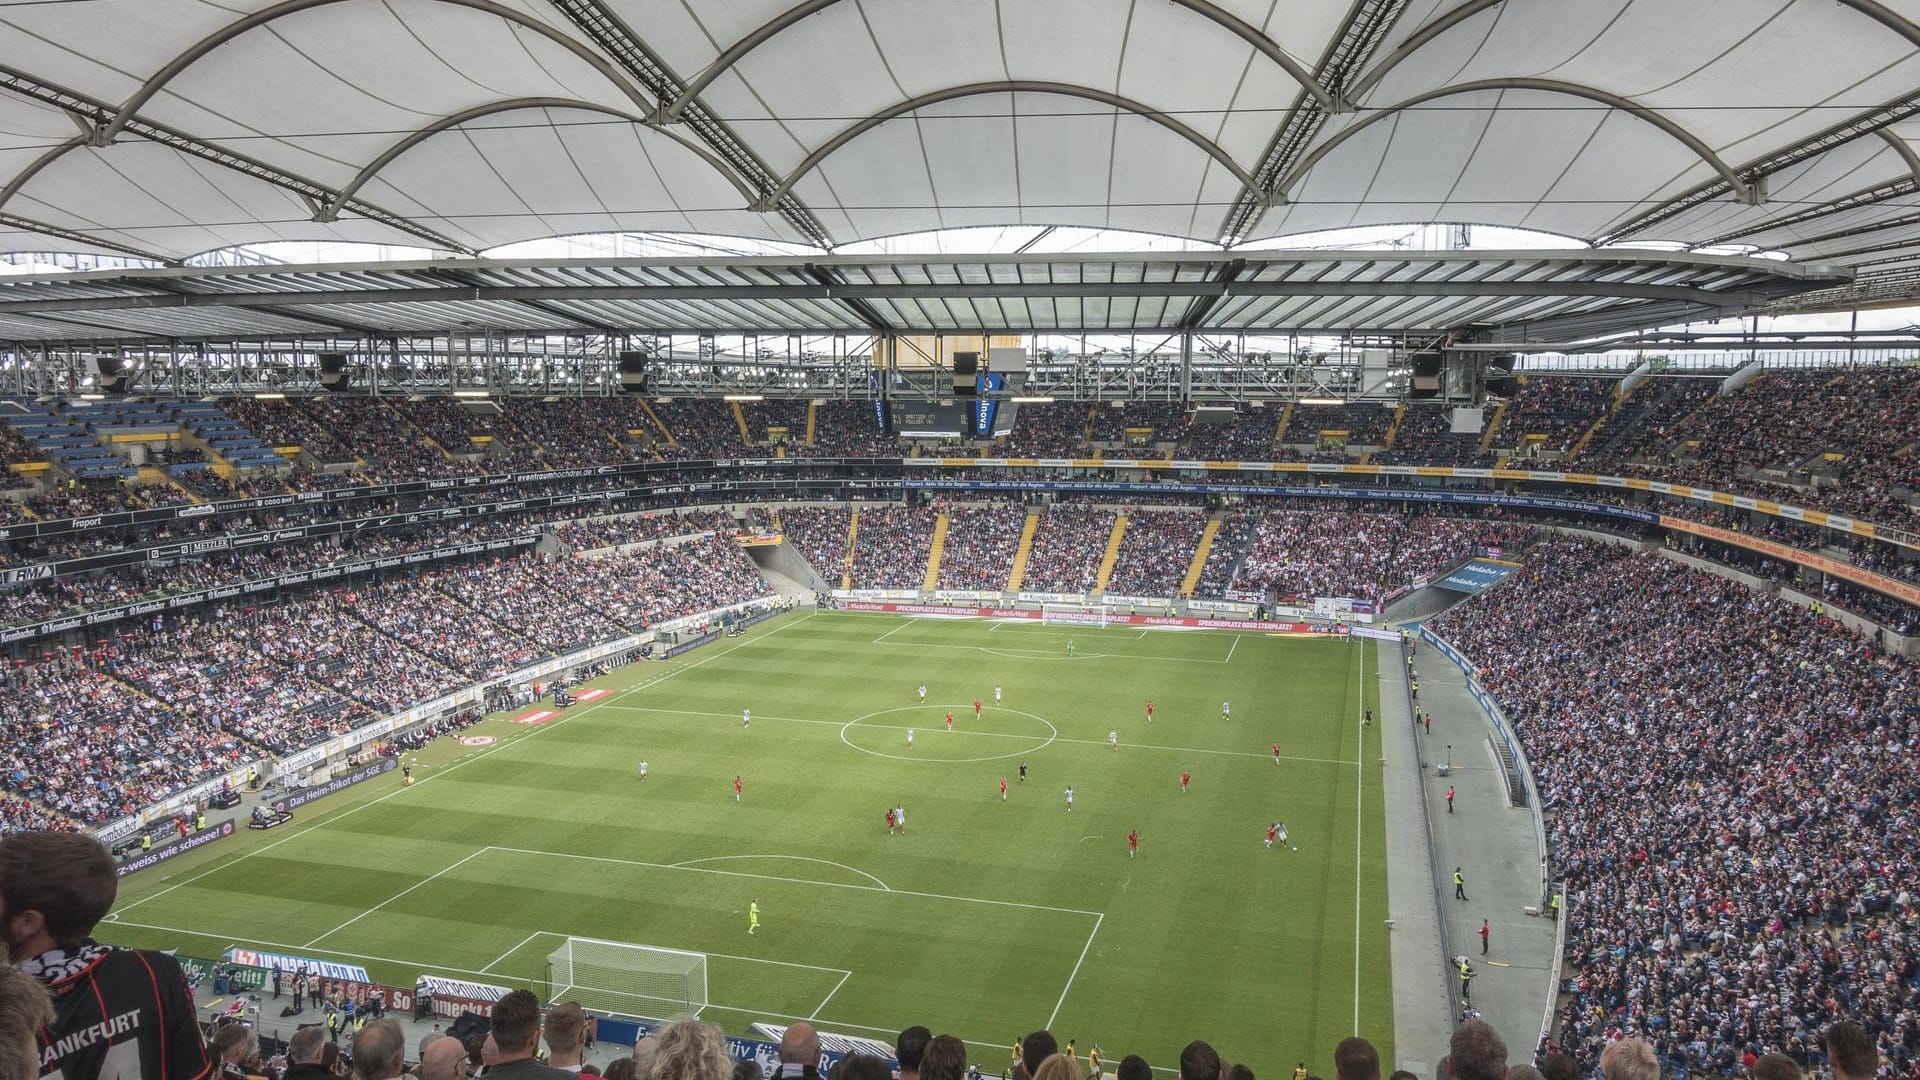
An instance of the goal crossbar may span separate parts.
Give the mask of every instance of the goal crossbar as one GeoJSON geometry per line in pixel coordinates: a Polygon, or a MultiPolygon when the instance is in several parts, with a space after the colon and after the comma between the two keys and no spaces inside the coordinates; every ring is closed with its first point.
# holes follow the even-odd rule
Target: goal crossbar
{"type": "Polygon", "coordinates": [[[661,946],[570,936],[547,956],[553,1001],[572,996],[588,1006],[627,1014],[642,1008],[699,1013],[708,1006],[708,956],[703,953],[661,946]]]}

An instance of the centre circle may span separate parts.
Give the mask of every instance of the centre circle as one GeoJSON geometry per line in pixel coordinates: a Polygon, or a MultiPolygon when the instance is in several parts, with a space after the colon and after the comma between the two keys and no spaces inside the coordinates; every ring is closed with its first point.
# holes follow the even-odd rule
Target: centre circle
{"type": "MultiPolygon", "coordinates": [[[[1044,726],[1048,732],[1046,736],[1032,736],[960,731],[951,733],[944,730],[943,724],[947,705],[917,705],[892,708],[868,713],[848,721],[839,728],[840,740],[851,748],[873,756],[905,761],[949,763],[981,762],[1008,759],[1031,754],[1050,745],[1059,738],[1057,728],[1043,717],[1019,710],[995,706],[986,708],[982,713],[1003,713],[1026,718],[1044,726]],[[1006,753],[967,757],[925,756],[909,753],[892,753],[862,746],[847,737],[849,730],[873,719],[902,713],[931,713],[936,719],[924,730],[915,724],[916,731],[925,731],[926,737],[936,739],[956,734],[978,738],[983,737],[1034,740],[1039,745],[1026,745],[1006,753]]],[[[887,730],[904,731],[905,725],[887,730]]]]}

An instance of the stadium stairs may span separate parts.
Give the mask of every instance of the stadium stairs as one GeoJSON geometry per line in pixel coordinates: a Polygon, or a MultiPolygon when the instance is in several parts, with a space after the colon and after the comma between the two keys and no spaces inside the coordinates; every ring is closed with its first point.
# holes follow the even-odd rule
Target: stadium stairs
{"type": "Polygon", "coordinates": [[[1104,595],[1114,568],[1128,524],[1128,515],[1123,511],[1117,515],[1105,550],[1097,570],[1093,593],[1097,595],[1104,595]]]}
{"type": "Polygon", "coordinates": [[[1224,512],[1216,511],[1210,514],[1197,545],[1195,553],[1179,588],[1179,596],[1183,598],[1192,598],[1202,575],[1213,544],[1222,526],[1224,512]]]}
{"type": "Polygon", "coordinates": [[[944,544],[950,524],[950,515],[943,511],[937,514],[927,567],[923,580],[923,590],[930,593],[938,588],[939,572],[944,550],[944,544]]]}
{"type": "Polygon", "coordinates": [[[1566,455],[1567,460],[1577,459],[1590,442],[1615,415],[1621,408],[1626,400],[1626,397],[1616,393],[1611,402],[1609,408],[1590,425],[1576,442],[1571,447],[1566,455]]]}
{"type": "Polygon", "coordinates": [[[741,403],[737,401],[727,403],[731,406],[732,413],[736,422],[743,446],[753,446],[753,441],[747,421],[741,403]]]}
{"type": "Polygon", "coordinates": [[[849,589],[853,586],[851,574],[853,568],[857,549],[856,543],[858,534],[860,513],[857,507],[850,511],[846,551],[843,563],[840,587],[849,589]]]}
{"type": "MultiPolygon", "coordinates": [[[[1407,412],[1407,404],[1403,402],[1396,406],[1394,415],[1384,436],[1382,450],[1393,450],[1399,428],[1407,412]]],[[[1365,458],[1370,458],[1372,452],[1363,456],[1363,464],[1365,458]]]]}
{"type": "Polygon", "coordinates": [[[678,445],[677,440],[657,413],[647,401],[640,399],[638,404],[668,446],[673,447],[678,445]]]}
{"type": "Polygon", "coordinates": [[[413,436],[448,460],[465,464],[467,459],[457,456],[433,438],[421,427],[410,418],[383,402],[382,407],[386,408],[401,426],[411,431],[413,436]]]}
{"type": "Polygon", "coordinates": [[[1016,550],[1006,591],[1014,592],[1019,590],[1023,581],[1025,571],[1040,521],[1039,511],[1031,509],[1024,523],[1016,550]]]}
{"type": "Polygon", "coordinates": [[[804,444],[812,447],[816,442],[817,418],[817,406],[814,402],[809,401],[807,408],[804,444]]]}
{"type": "Polygon", "coordinates": [[[1295,402],[1290,400],[1286,404],[1281,413],[1274,430],[1270,445],[1276,447],[1283,445],[1285,432],[1290,423],[1295,407],[1295,402]]]}
{"type": "Polygon", "coordinates": [[[1496,408],[1493,415],[1489,420],[1478,444],[1476,453],[1481,456],[1488,453],[1498,432],[1505,415],[1514,398],[1505,398],[1496,408]]]}

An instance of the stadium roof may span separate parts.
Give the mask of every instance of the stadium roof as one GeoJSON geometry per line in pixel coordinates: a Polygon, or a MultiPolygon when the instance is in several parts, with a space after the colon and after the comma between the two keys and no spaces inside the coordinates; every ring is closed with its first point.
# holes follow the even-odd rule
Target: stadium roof
{"type": "Polygon", "coordinates": [[[812,332],[1238,330],[1435,331],[1475,326],[1496,340],[1562,340],[1714,317],[1845,278],[1835,268],[1765,259],[1612,250],[1585,252],[1285,252],[1088,256],[732,258],[540,261],[460,260],[320,266],[160,269],[0,279],[0,341],[100,341],[146,337],[202,339],[446,333],[473,330],[610,332],[630,328],[669,332],[776,330],[812,332]]]}
{"type": "Polygon", "coordinates": [[[0,4],[0,251],[98,251],[173,261],[228,246],[295,240],[358,241],[474,254],[528,238],[598,232],[682,232],[775,239],[820,248],[906,232],[1008,223],[1114,228],[1233,244],[1352,226],[1449,220],[1542,230],[1597,245],[1657,242],[1767,252],[1860,268],[1860,285],[1920,296],[1920,0],[1761,0],[1737,5],[1625,0],[938,0],[83,0],[0,4]]]}

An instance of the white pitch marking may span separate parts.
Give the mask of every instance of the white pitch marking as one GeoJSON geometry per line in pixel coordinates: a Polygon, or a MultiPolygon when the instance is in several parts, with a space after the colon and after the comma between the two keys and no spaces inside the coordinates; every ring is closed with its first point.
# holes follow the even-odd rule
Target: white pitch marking
{"type": "Polygon", "coordinates": [[[1097,933],[1104,919],[1104,915],[1099,915],[1080,954],[1070,974],[1058,1000],[1044,1027],[1050,1029],[1054,1024],[1097,933]]]}
{"type": "MultiPolygon", "coordinates": [[[[223,860],[192,876],[123,905],[118,911],[125,912],[221,870],[263,853],[413,789],[402,786],[362,803],[350,806],[330,817],[325,817],[283,838],[240,853],[230,859],[223,860]]],[[[817,612],[808,612],[797,619],[693,663],[672,669],[660,675],[569,711],[565,715],[524,734],[530,737],[546,730],[557,727],[578,715],[611,705],[619,700],[768,637],[814,618],[817,612]]],[[[417,787],[434,781],[517,742],[510,736],[492,747],[461,758],[423,778],[417,787]]]]}
{"type": "Polygon", "coordinates": [[[822,864],[836,867],[865,878],[886,891],[894,891],[885,882],[873,875],[842,863],[821,859],[808,857],[772,854],[743,854],[718,856],[689,860],[680,863],[672,864],[673,868],[692,868],[697,864],[717,861],[759,859],[777,859],[789,861],[802,861],[822,864]]]}

